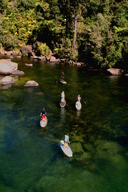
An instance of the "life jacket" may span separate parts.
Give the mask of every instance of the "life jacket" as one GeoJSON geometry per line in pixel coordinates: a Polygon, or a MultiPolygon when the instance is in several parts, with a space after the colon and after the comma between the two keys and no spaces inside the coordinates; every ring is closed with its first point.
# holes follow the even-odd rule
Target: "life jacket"
{"type": "Polygon", "coordinates": [[[42,120],[45,119],[46,115],[45,117],[45,114],[42,115],[42,120]]]}

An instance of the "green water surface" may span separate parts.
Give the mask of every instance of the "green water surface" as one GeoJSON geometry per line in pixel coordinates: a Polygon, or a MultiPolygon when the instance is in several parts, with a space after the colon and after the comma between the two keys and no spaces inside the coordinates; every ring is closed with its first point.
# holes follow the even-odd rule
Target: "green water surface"
{"type": "Polygon", "coordinates": [[[106,75],[101,72],[91,72],[87,71],[82,67],[71,66],[62,64],[54,64],[39,62],[23,58],[13,60],[19,64],[19,69],[24,71],[25,75],[20,77],[12,76],[15,82],[11,87],[5,86],[0,86],[0,192],[90,192],[128,192],[128,81],[127,77],[114,77],[106,75]],[[60,140],[64,138],[64,136],[68,131],[70,138],[70,146],[73,152],[73,157],[69,158],[63,154],[59,145],[60,140]],[[40,112],[44,106],[47,112],[48,123],[45,129],[40,128],[40,112]],[[67,105],[63,109],[59,106],[61,91],[65,91],[67,105]],[[39,87],[31,88],[25,88],[24,85],[29,80],[34,80],[39,83],[39,87]],[[82,108],[79,112],[75,108],[75,103],[79,93],[82,99],[82,108]],[[59,82],[62,70],[64,71],[67,84],[64,85],[59,82]],[[27,67],[24,63],[33,63],[33,67],[27,67]]]}

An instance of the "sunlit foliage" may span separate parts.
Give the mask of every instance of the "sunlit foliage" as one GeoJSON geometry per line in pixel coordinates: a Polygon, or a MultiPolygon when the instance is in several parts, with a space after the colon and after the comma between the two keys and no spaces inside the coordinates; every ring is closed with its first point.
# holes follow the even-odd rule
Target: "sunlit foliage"
{"type": "Polygon", "coordinates": [[[115,0],[90,0],[51,0],[1,0],[0,5],[0,46],[7,50],[20,49],[22,45],[30,44],[39,49],[37,52],[44,55],[49,54],[50,49],[57,57],[69,59],[67,60],[83,61],[91,65],[102,67],[104,66],[109,67],[123,65],[128,58],[128,0],[119,1],[115,0]]]}

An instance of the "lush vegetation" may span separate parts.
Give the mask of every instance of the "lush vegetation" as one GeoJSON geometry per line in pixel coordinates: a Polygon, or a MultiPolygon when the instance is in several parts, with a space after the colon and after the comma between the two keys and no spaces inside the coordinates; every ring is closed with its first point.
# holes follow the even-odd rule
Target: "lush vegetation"
{"type": "Polygon", "coordinates": [[[126,61],[128,60],[128,0],[0,0],[0,46],[7,50],[20,50],[21,45],[32,44],[34,49],[37,54],[47,55],[53,53],[60,58],[65,58],[69,60],[81,61],[95,65],[111,67],[111,66],[126,65],[126,61]]]}

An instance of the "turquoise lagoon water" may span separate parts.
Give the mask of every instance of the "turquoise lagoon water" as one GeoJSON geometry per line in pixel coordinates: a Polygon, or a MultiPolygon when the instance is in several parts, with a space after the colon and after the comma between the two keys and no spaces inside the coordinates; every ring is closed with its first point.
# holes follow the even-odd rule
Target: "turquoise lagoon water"
{"type": "Polygon", "coordinates": [[[19,69],[24,71],[26,75],[19,77],[13,76],[15,84],[10,87],[6,87],[0,86],[0,191],[3,192],[91,192],[128,192],[128,99],[128,79],[125,77],[116,77],[108,76],[100,72],[91,72],[87,71],[82,67],[71,66],[62,64],[54,64],[39,62],[35,62],[25,58],[23,59],[13,59],[19,64],[19,69]],[[63,154],[58,143],[68,131],[70,138],[70,146],[73,152],[73,157],[69,158],[63,154]],[[44,106],[47,112],[48,123],[45,129],[41,128],[39,123],[40,119],[40,112],[44,106]],[[60,95],[64,89],[67,104],[64,109],[59,107],[60,95]],[[39,87],[33,88],[24,88],[24,84],[29,80],[34,80],[39,83],[39,87]],[[75,109],[75,102],[79,93],[82,98],[82,108],[80,112],[75,109]],[[67,84],[63,85],[59,82],[62,70],[64,71],[67,84]],[[33,63],[33,67],[27,67],[24,63],[33,63]]]}

